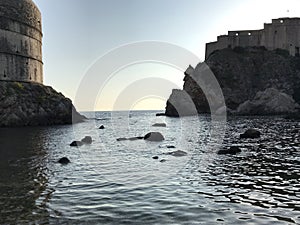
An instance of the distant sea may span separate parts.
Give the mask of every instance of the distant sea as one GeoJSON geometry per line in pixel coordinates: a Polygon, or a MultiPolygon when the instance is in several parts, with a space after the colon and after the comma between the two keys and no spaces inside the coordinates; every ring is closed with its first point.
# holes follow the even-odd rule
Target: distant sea
{"type": "Polygon", "coordinates": [[[250,118],[246,117],[228,118],[226,134],[220,145],[221,149],[239,145],[243,152],[236,155],[217,155],[218,147],[210,144],[210,116],[199,116],[180,118],[155,117],[156,111],[132,111],[130,112],[90,112],[84,114],[91,119],[86,122],[73,125],[43,127],[0,129],[0,224],[156,224],[300,224],[300,140],[299,135],[300,123],[279,117],[260,117],[250,118]],[[151,131],[158,131],[164,135],[166,141],[153,143],[144,140],[126,141],[116,141],[117,138],[142,136],[151,131]],[[262,138],[255,140],[239,139],[239,134],[249,128],[256,128],[262,132],[262,138]],[[94,139],[92,144],[79,147],[69,146],[72,141],[81,139],[89,135],[94,139]],[[166,153],[177,150],[185,151],[188,155],[181,157],[175,157],[166,153]],[[63,166],[56,161],[62,157],[68,157],[72,163],[63,166]],[[152,127],[157,122],[167,124],[167,127],[152,127]],[[103,124],[106,129],[97,129],[103,124]]]}

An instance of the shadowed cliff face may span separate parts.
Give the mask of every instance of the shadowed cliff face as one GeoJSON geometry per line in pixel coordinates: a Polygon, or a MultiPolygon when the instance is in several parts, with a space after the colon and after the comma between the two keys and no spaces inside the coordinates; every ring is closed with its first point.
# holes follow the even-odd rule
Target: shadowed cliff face
{"type": "Polygon", "coordinates": [[[62,124],[72,124],[72,117],[74,122],[78,122],[84,119],[75,109],[70,99],[66,98],[60,93],[56,92],[53,88],[35,83],[15,82],[0,81],[0,127],[23,126],[51,125],[62,124]]]}
{"type": "MultiPolygon", "coordinates": [[[[220,85],[225,98],[227,108],[229,112],[237,112],[238,107],[247,101],[255,100],[257,94],[271,88],[287,95],[293,99],[296,103],[300,104],[300,58],[290,56],[283,50],[268,51],[263,48],[238,48],[234,49],[225,49],[213,52],[205,62],[214,74],[220,85]]],[[[185,81],[183,91],[187,93],[193,101],[198,113],[209,113],[210,111],[205,95],[194,79],[202,75],[195,72],[191,75],[186,74],[184,81],[185,81]]],[[[166,108],[166,115],[172,116],[176,115],[174,106],[169,103],[179,101],[174,99],[175,96],[171,95],[166,108]]],[[[252,110],[248,110],[250,115],[275,114],[279,112],[266,110],[260,111],[252,110]]],[[[291,113],[287,109],[287,113],[283,110],[282,114],[291,113]]],[[[267,102],[279,102],[271,100],[267,102]]],[[[195,70],[201,65],[200,63],[195,70]]],[[[272,108],[276,108],[275,104],[272,108]]]]}

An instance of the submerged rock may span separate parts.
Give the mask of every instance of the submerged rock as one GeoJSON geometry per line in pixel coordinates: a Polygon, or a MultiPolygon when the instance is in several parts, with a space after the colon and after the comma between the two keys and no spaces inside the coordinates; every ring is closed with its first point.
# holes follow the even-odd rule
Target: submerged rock
{"type": "Polygon", "coordinates": [[[151,126],[155,127],[166,127],[166,124],[164,123],[156,123],[151,126]]]}
{"type": "Polygon", "coordinates": [[[164,138],[162,134],[158,132],[151,132],[147,134],[144,136],[144,139],[148,141],[159,142],[164,140],[164,138]]]}
{"type": "Polygon", "coordinates": [[[69,145],[73,147],[81,146],[84,144],[80,141],[74,141],[69,145]]]}
{"type": "Polygon", "coordinates": [[[130,138],[126,139],[132,141],[144,139],[144,137],[132,137],[130,138]]]}
{"type": "Polygon", "coordinates": [[[159,162],[163,163],[167,161],[166,159],[159,160],[161,161],[159,162]]]}
{"type": "Polygon", "coordinates": [[[180,150],[175,151],[166,153],[167,155],[171,155],[176,157],[180,157],[188,155],[187,154],[187,152],[180,150]]]}
{"type": "Polygon", "coordinates": [[[164,113],[157,113],[156,116],[158,117],[162,116],[166,116],[166,114],[164,113]]]}
{"type": "Polygon", "coordinates": [[[236,154],[241,152],[241,149],[237,146],[233,146],[228,149],[222,150],[220,150],[216,153],[220,155],[229,154],[236,154]]]}
{"type": "Polygon", "coordinates": [[[177,148],[175,146],[171,145],[165,147],[169,148],[167,149],[177,148]]]}
{"type": "Polygon", "coordinates": [[[252,139],[259,138],[261,136],[261,132],[255,129],[250,129],[246,130],[243,134],[240,134],[240,137],[241,139],[246,138],[252,139]]]}
{"type": "Polygon", "coordinates": [[[66,157],[64,157],[60,159],[59,158],[58,163],[62,164],[66,164],[70,163],[70,160],[66,157]]]}
{"type": "Polygon", "coordinates": [[[87,144],[91,144],[92,142],[92,137],[91,136],[88,136],[84,137],[81,141],[82,143],[87,144]]]}
{"type": "Polygon", "coordinates": [[[125,141],[129,139],[125,138],[118,138],[115,140],[120,141],[125,141]]]}

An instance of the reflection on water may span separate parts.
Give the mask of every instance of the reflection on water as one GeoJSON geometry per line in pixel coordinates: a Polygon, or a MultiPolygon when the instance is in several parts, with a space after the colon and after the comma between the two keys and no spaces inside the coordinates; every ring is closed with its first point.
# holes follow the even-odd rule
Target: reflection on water
{"type": "Polygon", "coordinates": [[[1,211],[0,223],[20,223],[30,221],[43,221],[47,214],[47,210],[41,205],[36,205],[35,200],[40,197],[40,193],[44,190],[47,182],[47,177],[45,173],[45,160],[47,154],[44,148],[45,144],[43,134],[43,130],[37,128],[35,129],[0,129],[0,213],[1,211]]]}
{"type": "Polygon", "coordinates": [[[0,224],[7,223],[60,223],[137,224],[300,224],[300,180],[299,123],[278,118],[267,117],[254,119],[240,118],[231,119],[228,123],[227,133],[222,147],[237,145],[243,150],[241,154],[228,156],[214,154],[218,149],[207,149],[204,143],[207,143],[210,124],[207,117],[192,117],[181,119],[155,117],[153,112],[133,112],[129,117],[120,115],[112,119],[110,113],[97,113],[95,117],[102,120],[94,120],[73,126],[62,126],[42,128],[0,129],[0,224]],[[117,142],[115,138],[140,136],[150,131],[161,131],[167,139],[162,143],[148,143],[142,140],[122,142],[117,142]],[[259,128],[263,134],[259,140],[239,140],[238,135],[250,127],[259,128]],[[79,148],[69,147],[70,142],[81,138],[87,135],[93,136],[93,143],[79,148]],[[163,154],[169,151],[168,145],[176,146],[175,150],[179,149],[187,152],[188,156],[178,158],[163,154]],[[63,166],[55,162],[62,156],[67,156],[71,161],[70,165],[63,166]],[[166,122],[167,128],[155,128],[151,125],[157,122],[166,122]],[[152,159],[154,155],[167,160],[163,163],[152,159]],[[98,127],[103,124],[106,129],[100,131],[98,127]]]}

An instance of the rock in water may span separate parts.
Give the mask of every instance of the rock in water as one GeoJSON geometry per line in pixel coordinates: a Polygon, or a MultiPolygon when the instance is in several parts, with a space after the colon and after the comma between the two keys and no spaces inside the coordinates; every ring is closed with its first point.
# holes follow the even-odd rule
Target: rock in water
{"type": "Polygon", "coordinates": [[[93,137],[88,136],[84,137],[81,141],[82,143],[87,144],[91,144],[92,142],[92,138],[93,137]]]}
{"type": "Polygon", "coordinates": [[[159,157],[158,156],[154,156],[151,158],[155,159],[159,159],[159,157]]]}
{"type": "Polygon", "coordinates": [[[64,157],[60,159],[59,158],[58,163],[64,164],[66,164],[70,163],[70,160],[66,157],[64,157]]]}
{"type": "Polygon", "coordinates": [[[69,145],[73,147],[81,146],[84,144],[80,141],[74,141],[69,145]]]}
{"type": "Polygon", "coordinates": [[[255,129],[250,129],[246,130],[243,134],[240,134],[240,138],[242,139],[243,138],[247,138],[252,139],[259,138],[261,134],[261,132],[255,129]]]}
{"type": "Polygon", "coordinates": [[[73,122],[82,122],[86,118],[77,112],[72,104],[71,100],[65,97],[60,93],[56,92],[53,88],[36,83],[18,82],[0,81],[0,127],[30,126],[46,125],[69,124],[73,122]]]}
{"type": "Polygon", "coordinates": [[[224,150],[219,150],[217,154],[221,155],[228,154],[236,154],[241,152],[241,149],[237,146],[233,146],[228,149],[224,150]]]}
{"type": "Polygon", "coordinates": [[[147,134],[144,136],[144,139],[148,141],[159,142],[164,140],[164,138],[162,134],[158,132],[151,132],[147,134]]]}
{"type": "Polygon", "coordinates": [[[181,150],[176,150],[178,151],[169,152],[165,154],[171,155],[176,157],[180,157],[188,155],[187,154],[187,153],[181,150]]]}
{"type": "Polygon", "coordinates": [[[169,149],[176,148],[176,147],[172,145],[165,146],[169,149]]]}
{"type": "Polygon", "coordinates": [[[117,141],[125,141],[129,139],[126,138],[117,138],[117,141]]]}
{"type": "Polygon", "coordinates": [[[166,124],[164,123],[156,123],[151,126],[155,127],[166,127],[166,124]]]}
{"type": "Polygon", "coordinates": [[[164,113],[157,113],[156,116],[158,117],[162,116],[166,116],[166,114],[164,113]]]}
{"type": "Polygon", "coordinates": [[[105,129],[104,125],[102,125],[98,128],[101,129],[105,129]]]}

